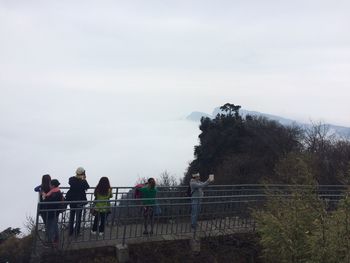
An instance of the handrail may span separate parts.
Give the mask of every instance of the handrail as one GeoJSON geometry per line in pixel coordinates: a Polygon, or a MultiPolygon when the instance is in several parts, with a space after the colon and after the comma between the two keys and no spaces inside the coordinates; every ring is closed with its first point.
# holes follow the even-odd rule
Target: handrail
{"type": "MultiPolygon", "coordinates": [[[[262,207],[268,196],[273,197],[292,197],[291,191],[296,189],[303,192],[309,188],[321,198],[326,201],[335,202],[343,198],[349,186],[337,185],[304,186],[290,185],[265,185],[248,184],[244,185],[212,185],[204,189],[206,195],[202,197],[187,197],[182,189],[186,190],[187,186],[170,187],[158,187],[159,197],[155,198],[155,205],[161,207],[162,214],[155,216],[155,235],[167,235],[171,234],[182,235],[193,233],[190,226],[191,202],[201,200],[202,211],[200,215],[201,229],[205,234],[214,231],[234,231],[238,229],[248,231],[255,228],[255,223],[250,214],[252,208],[262,207]],[[175,191],[165,191],[171,189],[175,191]]],[[[45,238],[43,232],[39,231],[44,225],[39,216],[51,212],[56,213],[59,219],[61,244],[62,248],[68,248],[72,245],[94,241],[114,242],[119,240],[123,243],[130,239],[142,238],[143,216],[140,209],[144,206],[143,201],[152,200],[152,198],[134,199],[132,193],[133,187],[112,187],[114,199],[106,200],[93,200],[46,202],[38,202],[36,223],[34,237],[36,245],[37,240],[45,238]],[[107,229],[104,237],[97,237],[90,234],[93,218],[91,207],[99,203],[107,203],[111,213],[107,220],[107,229]],[[81,211],[82,217],[82,235],[72,238],[67,235],[68,219],[70,211],[81,211]],[[48,204],[54,205],[61,203],[68,205],[85,203],[83,207],[77,208],[68,206],[63,212],[53,209],[49,209],[48,204]]],[[[94,187],[88,189],[88,193],[95,188],[94,187]]],[[[61,186],[62,190],[67,189],[61,186]]]]}
{"type": "MultiPolygon", "coordinates": [[[[167,197],[145,198],[141,198],[137,199],[133,198],[118,199],[102,200],[91,200],[69,201],[59,201],[47,202],[43,201],[38,203],[39,205],[56,204],[79,204],[83,203],[90,204],[101,203],[132,202],[137,202],[145,200],[145,201],[152,200],[160,201],[164,200],[168,201],[177,200],[201,199],[202,200],[211,199],[234,198],[260,197],[291,197],[294,195],[288,194],[239,194],[235,195],[231,195],[229,196],[225,195],[217,196],[189,197],[167,197]]],[[[319,194],[320,197],[343,197],[345,194],[319,194]]]]}

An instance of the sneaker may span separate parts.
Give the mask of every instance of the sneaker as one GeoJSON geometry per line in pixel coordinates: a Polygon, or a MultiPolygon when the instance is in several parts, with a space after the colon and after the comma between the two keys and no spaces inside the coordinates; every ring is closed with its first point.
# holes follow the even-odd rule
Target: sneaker
{"type": "Polygon", "coordinates": [[[99,232],[99,236],[103,236],[105,234],[103,232],[99,232]]]}
{"type": "Polygon", "coordinates": [[[96,233],[96,231],[91,230],[91,234],[95,235],[96,233]]]}

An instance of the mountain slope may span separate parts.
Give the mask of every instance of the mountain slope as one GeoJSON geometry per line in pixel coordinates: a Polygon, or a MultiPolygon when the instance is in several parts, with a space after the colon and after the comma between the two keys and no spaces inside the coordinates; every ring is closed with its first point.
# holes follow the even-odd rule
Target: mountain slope
{"type": "MultiPolygon", "coordinates": [[[[256,111],[251,111],[243,109],[240,109],[240,114],[244,117],[247,115],[256,116],[260,116],[265,117],[269,119],[274,120],[286,126],[291,125],[295,125],[300,126],[304,128],[309,128],[313,125],[312,124],[302,123],[295,120],[290,119],[275,115],[260,112],[256,111]]],[[[330,134],[334,134],[340,137],[350,138],[350,127],[347,127],[330,124],[326,124],[328,126],[330,134]]],[[[186,117],[187,120],[192,121],[199,122],[202,117],[205,117],[214,118],[217,114],[222,113],[219,107],[214,109],[212,114],[209,114],[201,112],[195,111],[190,114],[186,117]]]]}

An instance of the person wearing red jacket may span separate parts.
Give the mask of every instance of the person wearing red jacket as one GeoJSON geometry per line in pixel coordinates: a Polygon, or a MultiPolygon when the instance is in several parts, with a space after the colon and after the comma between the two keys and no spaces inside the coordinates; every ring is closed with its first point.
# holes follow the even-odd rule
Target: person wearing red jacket
{"type": "Polygon", "coordinates": [[[47,236],[48,244],[54,246],[54,247],[58,245],[59,239],[58,221],[59,213],[61,212],[62,204],[58,203],[64,200],[63,195],[60,190],[59,186],[60,184],[58,180],[56,179],[52,179],[51,182],[51,187],[50,185],[51,190],[47,193],[43,193],[42,195],[43,203],[45,203],[44,209],[46,210],[47,216],[46,222],[47,226],[47,236]]]}

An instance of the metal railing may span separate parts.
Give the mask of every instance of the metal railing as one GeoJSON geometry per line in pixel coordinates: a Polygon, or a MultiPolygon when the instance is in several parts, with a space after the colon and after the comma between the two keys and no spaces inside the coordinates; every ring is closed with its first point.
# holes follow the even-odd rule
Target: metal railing
{"type": "MultiPolygon", "coordinates": [[[[287,193],[296,190],[306,190],[313,188],[320,195],[326,196],[337,195],[347,190],[350,186],[342,185],[320,185],[316,186],[302,185],[270,184],[266,185],[258,184],[240,184],[238,185],[211,185],[203,189],[206,196],[220,196],[243,195],[265,195],[267,190],[272,192],[287,193]]],[[[182,197],[186,197],[187,186],[174,186],[170,187],[157,187],[158,192],[157,197],[162,198],[182,197]]],[[[130,199],[134,198],[135,187],[112,187],[112,199],[117,200],[130,199]]],[[[91,187],[86,191],[87,201],[94,201],[94,193],[95,187],[91,187]]],[[[68,191],[69,187],[60,187],[65,197],[66,192],[68,191]]]]}
{"type": "MultiPolygon", "coordinates": [[[[205,188],[205,196],[201,198],[201,210],[198,220],[199,225],[196,231],[191,230],[191,200],[195,199],[186,196],[186,186],[172,187],[159,187],[155,202],[162,213],[154,215],[153,237],[158,237],[186,235],[191,236],[199,232],[209,235],[213,235],[243,231],[254,231],[255,223],[250,214],[252,210],[263,207],[266,197],[271,195],[282,196],[287,196],[295,190],[302,191],[315,191],[320,198],[337,202],[348,188],[347,186],[316,186],[318,187],[289,185],[214,185],[205,188]]],[[[59,236],[59,246],[64,249],[78,247],[82,244],[88,244],[105,245],[119,242],[124,244],[134,239],[149,238],[151,234],[144,235],[144,221],[142,200],[133,198],[133,187],[113,187],[113,198],[109,200],[110,213],[107,217],[104,233],[100,235],[91,233],[94,218],[90,209],[100,202],[107,202],[93,200],[93,194],[94,188],[88,189],[87,194],[88,200],[85,205],[79,208],[73,208],[69,205],[82,202],[38,202],[34,249],[45,240],[45,223],[49,214],[58,218],[59,236]],[[69,216],[72,211],[81,212],[80,232],[69,236],[69,216]],[[54,205],[66,203],[67,208],[60,211],[50,208],[48,204],[54,205]]],[[[63,193],[68,188],[62,187],[63,193]]]]}

